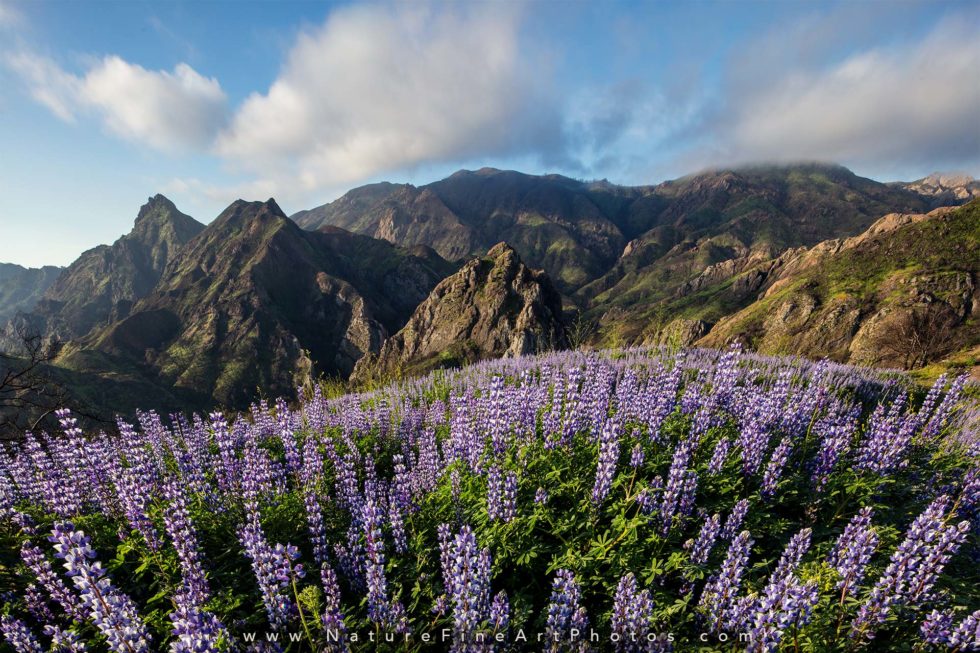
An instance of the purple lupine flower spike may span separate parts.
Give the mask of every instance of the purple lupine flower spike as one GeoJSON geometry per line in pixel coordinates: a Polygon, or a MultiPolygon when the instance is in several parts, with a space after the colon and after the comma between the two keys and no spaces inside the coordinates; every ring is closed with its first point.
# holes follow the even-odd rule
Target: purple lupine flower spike
{"type": "Polygon", "coordinates": [[[608,494],[615,474],[619,455],[620,424],[616,418],[608,418],[605,422],[599,437],[599,451],[596,475],[592,495],[592,503],[597,506],[601,505],[608,494]]]}
{"type": "Polygon", "coordinates": [[[653,612],[653,603],[648,590],[639,590],[635,576],[630,572],[620,580],[614,599],[612,618],[612,632],[618,636],[615,646],[617,651],[636,653],[647,650],[651,631],[653,612]]]}
{"type": "Polygon", "coordinates": [[[864,507],[850,521],[829,555],[828,562],[838,573],[840,578],[836,586],[845,595],[860,586],[867,565],[878,543],[878,537],[871,525],[873,509],[869,507],[864,507]]]}
{"type": "Polygon", "coordinates": [[[88,612],[91,619],[106,638],[110,649],[116,653],[140,653],[150,650],[151,638],[131,599],[116,588],[105,574],[99,562],[95,560],[96,554],[89,544],[90,540],[81,530],[76,530],[69,521],[55,524],[50,540],[54,543],[57,558],[64,559],[64,567],[71,578],[82,600],[83,609],[88,612]]]}
{"type": "Polygon", "coordinates": [[[583,637],[589,621],[583,609],[580,605],[580,589],[573,573],[567,570],[559,569],[553,582],[550,602],[547,610],[546,631],[545,635],[548,643],[546,650],[550,653],[557,653],[561,651],[584,649],[583,637]]]}
{"type": "Polygon", "coordinates": [[[750,551],[753,541],[748,531],[742,531],[733,541],[718,573],[709,578],[701,597],[700,606],[706,611],[710,627],[715,631],[720,630],[726,618],[735,606],[735,597],[739,590],[742,577],[745,571],[750,551]]]}
{"type": "Polygon", "coordinates": [[[42,649],[39,642],[26,625],[21,621],[9,615],[0,616],[0,628],[7,642],[16,653],[42,653],[42,649]]]}
{"type": "Polygon", "coordinates": [[[970,527],[969,522],[949,523],[950,496],[942,495],[936,499],[914,521],[908,530],[904,540],[892,555],[888,566],[873,587],[869,598],[859,609],[851,628],[851,637],[859,640],[873,638],[878,625],[882,623],[893,609],[902,605],[916,605],[926,597],[948,561],[965,539],[970,527]]]}

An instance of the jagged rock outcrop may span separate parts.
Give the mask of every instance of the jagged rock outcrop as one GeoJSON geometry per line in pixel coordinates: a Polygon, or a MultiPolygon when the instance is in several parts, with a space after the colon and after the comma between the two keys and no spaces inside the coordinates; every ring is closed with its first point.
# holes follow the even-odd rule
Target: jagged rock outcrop
{"type": "Polygon", "coordinates": [[[363,382],[373,377],[384,378],[405,373],[416,373],[437,367],[495,357],[526,354],[564,347],[567,338],[561,320],[561,299],[545,272],[530,269],[523,263],[515,250],[506,243],[499,243],[488,251],[486,256],[470,260],[456,273],[439,283],[424,302],[419,306],[403,328],[385,342],[377,356],[367,356],[354,369],[353,380],[363,382]]]}
{"type": "Polygon", "coordinates": [[[203,230],[204,226],[189,216],[181,213],[169,199],[159,194],[151,198],[141,207],[132,230],[110,245],[101,245],[87,251],[63,271],[29,313],[22,317],[26,325],[52,339],[67,341],[85,335],[93,329],[126,317],[134,303],[152,290],[166,267],[186,243],[203,230]]]}
{"type": "Polygon", "coordinates": [[[702,338],[710,331],[712,325],[702,320],[678,318],[672,321],[663,329],[647,338],[642,344],[676,347],[688,347],[702,338]]]}

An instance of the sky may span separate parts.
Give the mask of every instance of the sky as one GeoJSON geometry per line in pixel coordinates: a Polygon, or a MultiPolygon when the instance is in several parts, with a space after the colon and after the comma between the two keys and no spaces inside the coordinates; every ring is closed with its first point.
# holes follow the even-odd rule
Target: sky
{"type": "Polygon", "coordinates": [[[235,199],[276,199],[287,213],[324,204],[358,185],[381,180],[425,184],[462,168],[496,167],[646,185],[709,168],[755,162],[823,161],[844,164],[859,174],[881,180],[913,180],[939,170],[980,175],[980,2],[960,2],[604,2],[566,1],[333,3],[276,1],[200,2],[0,0],[0,261],[32,266],[68,264],[87,248],[111,242],[130,229],[140,205],[159,191],[201,222],[208,222],[235,199]]]}

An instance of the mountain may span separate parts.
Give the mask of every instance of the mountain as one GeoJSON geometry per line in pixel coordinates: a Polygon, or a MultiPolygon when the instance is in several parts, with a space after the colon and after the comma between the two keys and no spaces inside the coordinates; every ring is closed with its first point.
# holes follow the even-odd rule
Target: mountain
{"type": "Polygon", "coordinates": [[[546,273],[529,269],[521,260],[516,251],[505,243],[498,243],[485,256],[470,260],[456,273],[440,282],[414,312],[404,327],[385,342],[377,355],[366,356],[358,362],[352,378],[357,381],[418,373],[449,364],[456,365],[483,359],[540,352],[563,347],[566,343],[561,311],[561,299],[546,273]]]}
{"type": "Polygon", "coordinates": [[[966,202],[980,197],[980,182],[969,175],[961,174],[945,174],[937,172],[924,178],[911,182],[898,182],[891,185],[906,189],[931,199],[935,206],[941,206],[966,202]]]}
{"type": "MultiPolygon", "coordinates": [[[[886,213],[927,211],[931,203],[917,194],[857,176],[844,167],[819,164],[805,164],[789,166],[755,166],[702,173],[658,186],[654,194],[665,203],[654,226],[628,243],[618,261],[606,274],[579,290],[577,300],[599,324],[602,341],[609,344],[631,344],[647,341],[676,317],[676,299],[687,299],[697,308],[696,284],[706,271],[721,280],[792,248],[814,245],[822,240],[858,234],[886,213]]],[[[722,313],[738,308],[755,297],[750,293],[720,307],[722,313]]]]}
{"type": "Polygon", "coordinates": [[[163,195],[155,195],[141,207],[131,231],[110,245],[101,245],[87,251],[62,272],[25,319],[31,327],[51,338],[66,341],[85,335],[94,328],[125,317],[135,302],[152,290],[167,265],[184,245],[204,229],[203,225],[181,212],[163,195]]]}
{"type": "Polygon", "coordinates": [[[107,374],[128,374],[151,380],[191,405],[245,407],[260,394],[288,395],[313,374],[348,375],[363,354],[378,351],[387,335],[398,330],[437,283],[454,269],[431,250],[421,247],[408,251],[378,240],[331,228],[316,232],[302,231],[271,199],[265,202],[236,201],[170,259],[154,287],[133,305],[124,317],[70,344],[58,361],[69,369],[107,374]]]}
{"type": "MultiPolygon", "coordinates": [[[[377,184],[354,189],[336,201],[293,216],[305,229],[330,224],[404,245],[426,243],[451,260],[482,254],[499,241],[509,242],[530,266],[546,270],[569,304],[592,310],[594,316],[652,304],[709,264],[759,253],[768,257],[790,247],[814,245],[824,239],[856,234],[885,213],[925,211],[932,202],[909,190],[862,178],[837,165],[802,164],[782,166],[759,166],[711,171],[654,186],[628,187],[601,182],[584,182],[557,175],[536,176],[487,168],[476,171],[460,171],[447,178],[424,186],[377,184]]],[[[628,321],[641,324],[649,317],[642,310],[628,321]]],[[[631,325],[622,335],[631,338],[639,335],[631,325]]]]}
{"type": "Polygon", "coordinates": [[[448,260],[459,260],[471,255],[482,255],[499,242],[508,241],[531,267],[544,268],[559,287],[568,293],[601,274],[616,260],[631,229],[626,206],[644,191],[599,184],[588,184],[558,175],[537,176],[486,168],[476,171],[460,171],[443,180],[420,187],[404,184],[376,184],[355,189],[332,203],[292,216],[307,230],[329,224],[403,245],[428,244],[448,260]]]}
{"type": "Polygon", "coordinates": [[[31,311],[43,295],[60,274],[62,269],[54,266],[46,266],[39,268],[26,268],[18,265],[6,263],[0,263],[0,326],[18,313],[31,311]]]}
{"type": "Polygon", "coordinates": [[[980,337],[980,199],[960,208],[938,208],[927,214],[894,214],[885,216],[857,237],[825,241],[810,249],[795,250],[774,261],[741,274],[759,277],[760,299],[722,319],[698,343],[707,346],[719,346],[738,337],[764,353],[790,353],[867,365],[914,368],[948,357],[975,360],[980,337]]]}

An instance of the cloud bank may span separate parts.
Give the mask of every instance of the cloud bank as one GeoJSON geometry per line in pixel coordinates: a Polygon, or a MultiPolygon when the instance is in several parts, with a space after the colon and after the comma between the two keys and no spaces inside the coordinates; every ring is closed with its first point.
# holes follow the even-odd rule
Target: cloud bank
{"type": "Polygon", "coordinates": [[[890,48],[859,51],[832,65],[766,69],[765,74],[751,76],[743,64],[727,90],[727,101],[720,112],[710,112],[702,127],[711,135],[710,144],[698,154],[704,162],[776,161],[809,159],[831,161],[879,170],[904,166],[980,166],[980,47],[975,16],[969,15],[940,23],[924,40],[890,48]]]}
{"type": "Polygon", "coordinates": [[[7,57],[6,64],[24,80],[31,96],[65,122],[75,122],[79,114],[94,113],[99,117],[107,129],[121,138],[159,150],[175,152],[208,148],[226,121],[226,97],[217,79],[204,77],[184,63],[178,64],[173,71],[151,71],[115,56],[107,56],[96,63],[82,76],[67,72],[52,60],[27,52],[20,52],[7,57]]]}
{"type": "Polygon", "coordinates": [[[585,78],[562,69],[564,56],[576,45],[562,35],[525,34],[528,6],[410,3],[348,6],[333,10],[321,26],[300,32],[285,54],[281,70],[269,88],[253,92],[232,109],[219,82],[181,62],[172,71],[150,70],[112,55],[97,60],[82,74],[69,73],[52,60],[23,51],[5,58],[7,65],[19,74],[34,100],[68,123],[93,114],[115,136],[162,151],[213,154],[229,181],[221,186],[193,179],[174,179],[170,186],[211,198],[286,196],[306,201],[376,177],[404,175],[419,167],[514,160],[539,163],[539,168],[645,183],[657,180],[653,170],[675,175],[699,168],[755,161],[825,160],[873,171],[946,167],[980,167],[980,48],[978,11],[965,11],[941,22],[928,35],[889,42],[888,47],[863,47],[889,19],[877,5],[851,6],[805,16],[792,25],[775,25],[770,36],[737,45],[714,76],[699,73],[717,53],[706,46],[703,60],[644,62],[620,77],[603,70],[585,78]],[[677,79],[644,77],[644,70],[674,71],[677,79]]]}
{"type": "Polygon", "coordinates": [[[534,154],[556,162],[564,156],[559,111],[548,83],[549,75],[544,59],[520,45],[520,13],[505,5],[431,6],[415,3],[394,6],[357,6],[336,10],[321,28],[300,35],[277,78],[267,92],[250,96],[239,109],[230,127],[218,138],[217,153],[261,175],[273,164],[283,167],[307,189],[353,182],[384,172],[418,165],[483,157],[534,154]]]}

